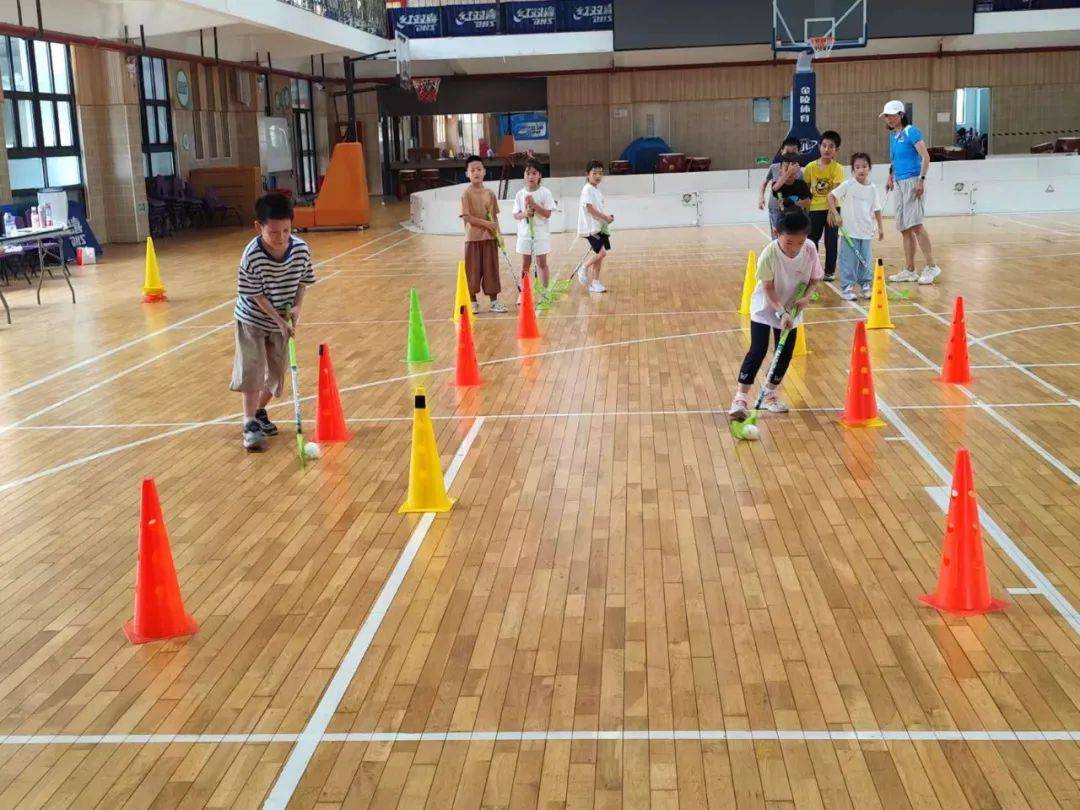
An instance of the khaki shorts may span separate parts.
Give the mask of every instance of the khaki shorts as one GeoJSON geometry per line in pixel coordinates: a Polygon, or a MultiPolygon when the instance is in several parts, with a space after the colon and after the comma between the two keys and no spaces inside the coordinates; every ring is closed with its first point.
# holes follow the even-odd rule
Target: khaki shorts
{"type": "Polygon", "coordinates": [[[919,178],[909,178],[896,181],[897,198],[896,209],[896,226],[898,231],[902,232],[922,224],[924,219],[925,197],[916,197],[915,193],[919,178]]]}
{"type": "Polygon", "coordinates": [[[281,396],[287,362],[287,338],[279,331],[272,332],[237,320],[236,324],[235,355],[230,390],[240,392],[258,392],[266,389],[275,397],[281,396]]]}

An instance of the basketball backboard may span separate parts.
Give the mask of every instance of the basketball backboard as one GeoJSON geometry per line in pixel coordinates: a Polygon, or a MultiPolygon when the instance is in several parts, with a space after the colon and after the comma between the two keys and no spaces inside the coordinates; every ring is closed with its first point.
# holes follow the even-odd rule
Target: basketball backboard
{"type": "Polygon", "coordinates": [[[404,89],[412,93],[411,78],[410,44],[408,36],[399,30],[395,30],[396,58],[397,74],[400,86],[404,89]]]}
{"type": "Polygon", "coordinates": [[[833,41],[829,43],[829,50],[866,47],[867,41],[867,0],[773,0],[773,50],[779,52],[807,52],[815,49],[811,40],[815,38],[833,37],[833,41]]]}

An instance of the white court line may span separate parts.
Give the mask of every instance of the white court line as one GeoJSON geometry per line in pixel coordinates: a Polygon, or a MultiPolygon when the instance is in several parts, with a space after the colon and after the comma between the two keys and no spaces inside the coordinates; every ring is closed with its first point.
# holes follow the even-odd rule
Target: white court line
{"type": "Polygon", "coordinates": [[[1042,595],[1043,592],[1041,588],[1035,587],[1012,587],[1006,589],[1007,593],[1014,595],[1042,595]]]}
{"type": "Polygon", "coordinates": [[[1080,321],[1073,321],[1069,322],[1065,322],[1024,327],[992,333],[973,340],[973,342],[981,344],[985,341],[1002,336],[1025,332],[1065,326],[1075,326],[1080,325],[1080,321]]]}
{"type": "MultiPolygon", "coordinates": [[[[982,523],[987,532],[997,544],[1029,578],[1036,585],[1041,587],[1048,600],[1075,630],[1080,634],[1080,614],[981,507],[982,523]]],[[[878,406],[882,414],[908,441],[910,445],[931,470],[935,472],[945,486],[943,493],[947,496],[952,478],[950,471],[936,458],[927,446],[900,417],[896,409],[892,408],[878,395],[878,406]]],[[[975,405],[983,410],[1076,483],[1078,479],[1072,471],[1034,442],[1021,431],[983,403],[976,401],[975,405]]],[[[895,332],[893,338],[917,355],[921,355],[911,344],[895,332]]],[[[847,302],[851,306],[866,315],[866,310],[854,302],[847,302]]],[[[974,400],[974,395],[968,389],[961,387],[974,400]]],[[[940,489],[927,487],[928,491],[940,489]]]]}
{"type": "MultiPolygon", "coordinates": [[[[234,298],[178,321],[174,324],[155,331],[51,373],[43,377],[8,391],[0,392],[0,400],[8,398],[32,389],[71,372],[79,369],[164,333],[181,327],[186,324],[234,303],[234,298]]],[[[402,229],[397,229],[319,263],[315,267],[334,261],[395,234],[402,229]]]]}
{"type": "Polygon", "coordinates": [[[986,214],[990,219],[996,219],[1025,227],[1058,235],[1067,236],[1075,236],[1077,231],[1064,231],[1052,229],[1015,219],[998,215],[986,214]]]}
{"type": "MultiPolygon", "coordinates": [[[[301,778],[325,733],[412,564],[435,518],[435,513],[428,512],[423,514],[358,632],[280,772],[277,779],[264,804],[264,808],[286,808],[301,778]]],[[[484,421],[484,417],[478,417],[466,435],[445,474],[445,486],[449,491],[484,421]]]]}
{"type": "MultiPolygon", "coordinates": [[[[1033,591],[1044,596],[1065,619],[1075,632],[1080,634],[1080,614],[1064,596],[980,505],[979,510],[979,522],[985,534],[989,535],[999,547],[1012,559],[1028,578],[1034,587],[1033,591]]],[[[926,490],[944,513],[948,513],[950,491],[949,487],[926,487],[926,490]]]]}
{"type": "MultiPolygon", "coordinates": [[[[969,337],[969,341],[980,346],[1013,368],[1019,371],[1051,392],[1070,401],[1069,395],[1061,389],[1045,380],[1028,369],[1016,363],[1001,351],[981,342],[987,338],[973,338],[969,337]]],[[[921,304],[915,303],[916,308],[945,325],[951,326],[951,321],[933,312],[921,304]]]]}
{"type": "MultiPolygon", "coordinates": [[[[816,730],[812,729],[752,729],[744,730],[704,729],[618,729],[576,730],[375,732],[334,732],[321,735],[320,742],[351,743],[471,742],[582,741],[639,741],[672,740],[748,742],[769,740],[814,742],[875,741],[1051,742],[1080,740],[1080,731],[913,729],[816,730]]],[[[18,746],[75,745],[265,744],[298,741],[302,735],[295,733],[245,734],[119,734],[89,735],[49,734],[0,736],[0,745],[18,746]]],[[[1022,589],[1008,589],[1015,593],[1031,589],[1022,589]]]]}

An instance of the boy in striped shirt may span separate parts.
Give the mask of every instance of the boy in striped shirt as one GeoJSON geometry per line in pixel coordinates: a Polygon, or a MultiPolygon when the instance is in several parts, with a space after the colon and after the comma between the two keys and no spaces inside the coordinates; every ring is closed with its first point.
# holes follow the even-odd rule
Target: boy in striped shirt
{"type": "Polygon", "coordinates": [[[268,418],[266,408],[271,399],[281,395],[287,361],[287,345],[299,320],[306,286],[315,282],[310,249],[305,242],[292,235],[293,208],[290,200],[282,194],[268,194],[257,200],[255,228],[257,235],[245,248],[238,269],[238,294],[234,314],[236,321],[236,349],[230,389],[243,394],[243,447],[249,451],[265,450],[266,438],[277,433],[278,429],[268,418]]]}

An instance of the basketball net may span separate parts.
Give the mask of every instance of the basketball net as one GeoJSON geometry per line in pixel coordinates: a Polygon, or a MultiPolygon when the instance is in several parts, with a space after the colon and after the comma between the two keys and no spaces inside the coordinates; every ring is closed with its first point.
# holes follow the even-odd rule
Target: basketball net
{"type": "Polygon", "coordinates": [[[411,79],[412,87],[419,101],[423,103],[433,103],[437,101],[439,87],[441,82],[441,78],[415,78],[411,79]]]}
{"type": "Polygon", "coordinates": [[[817,36],[807,38],[808,42],[811,47],[815,58],[823,58],[830,55],[835,44],[835,37],[831,35],[817,36]]]}

